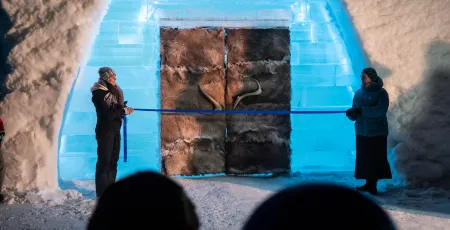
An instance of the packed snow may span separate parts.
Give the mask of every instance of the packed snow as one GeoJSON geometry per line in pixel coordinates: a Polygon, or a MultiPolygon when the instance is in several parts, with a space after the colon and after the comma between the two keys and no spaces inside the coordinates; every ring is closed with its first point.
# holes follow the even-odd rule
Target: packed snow
{"type": "MultiPolygon", "coordinates": [[[[13,46],[8,59],[14,70],[6,77],[6,84],[10,92],[0,103],[0,117],[4,120],[7,133],[2,150],[6,163],[6,176],[4,186],[8,205],[0,207],[0,229],[83,229],[95,203],[92,193],[83,194],[73,190],[59,191],[57,181],[57,154],[58,136],[66,101],[78,67],[88,53],[110,0],[35,1],[23,0],[1,0],[2,5],[15,24],[7,35],[12,38],[13,46]]],[[[406,180],[407,185],[404,189],[395,184],[383,183],[382,190],[388,191],[377,199],[391,214],[401,229],[449,229],[450,194],[442,188],[450,187],[450,150],[448,142],[450,105],[450,96],[447,92],[450,85],[450,0],[364,0],[343,0],[346,4],[370,63],[376,68],[384,80],[386,89],[390,94],[391,106],[389,112],[391,157],[400,176],[406,180]]],[[[259,179],[255,178],[231,178],[179,179],[197,205],[204,229],[238,229],[254,207],[275,191],[286,186],[308,180],[328,180],[354,186],[357,182],[348,175],[302,175],[298,178],[259,179]]],[[[80,186],[92,191],[92,183],[84,182],[80,186]]]]}
{"type": "MultiPolygon", "coordinates": [[[[318,174],[302,175],[292,178],[256,178],[234,177],[214,177],[198,179],[176,179],[185,189],[197,206],[197,212],[202,224],[201,230],[215,230],[222,229],[239,230],[256,207],[275,192],[287,186],[307,182],[324,181],[352,186],[362,183],[353,179],[352,174],[341,174],[318,174]]],[[[87,189],[86,198],[82,199],[76,194],[70,194],[64,191],[59,194],[52,194],[55,200],[36,201],[32,204],[17,204],[0,206],[0,229],[16,230],[23,229],[67,229],[80,230],[85,228],[95,203],[93,190],[93,181],[85,182],[78,185],[87,189]],[[61,197],[69,197],[61,203],[61,197]]],[[[388,181],[383,181],[379,189],[385,193],[373,198],[387,209],[389,213],[400,229],[447,229],[450,224],[450,205],[448,201],[450,194],[440,189],[405,190],[397,188],[388,181]],[[413,210],[423,210],[418,212],[413,210]]],[[[11,199],[20,200],[21,193],[11,199]]]]}

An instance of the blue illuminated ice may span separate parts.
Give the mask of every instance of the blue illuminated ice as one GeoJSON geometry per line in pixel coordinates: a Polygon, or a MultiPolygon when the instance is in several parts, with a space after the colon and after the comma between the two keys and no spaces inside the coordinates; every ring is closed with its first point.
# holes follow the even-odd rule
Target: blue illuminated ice
{"type": "MultiPolygon", "coordinates": [[[[110,66],[115,70],[129,106],[137,108],[159,108],[159,25],[184,27],[201,26],[263,27],[278,26],[289,26],[291,30],[291,48],[292,110],[343,111],[350,106],[353,94],[359,86],[358,80],[359,72],[365,65],[364,58],[350,21],[340,0],[294,1],[225,1],[199,0],[194,1],[182,0],[171,1],[123,0],[112,0],[85,66],[81,66],[68,101],[60,136],[59,153],[59,179],[64,180],[75,180],[94,179],[97,156],[96,151],[95,128],[96,116],[89,89],[98,78],[97,71],[100,66],[110,66]]],[[[353,169],[354,159],[354,137],[353,124],[342,114],[317,114],[291,114],[292,132],[291,136],[292,158],[292,171],[345,171],[353,169]]],[[[151,112],[136,112],[129,117],[127,126],[128,162],[123,162],[123,143],[119,165],[119,177],[123,177],[139,170],[159,170],[160,153],[159,144],[159,113],[151,112]]]]}

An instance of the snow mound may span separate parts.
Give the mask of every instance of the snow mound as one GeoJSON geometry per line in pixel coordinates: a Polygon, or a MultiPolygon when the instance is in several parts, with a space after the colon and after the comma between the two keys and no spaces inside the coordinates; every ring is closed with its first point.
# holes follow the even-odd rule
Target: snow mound
{"type": "Polygon", "coordinates": [[[419,187],[423,187],[438,186],[450,189],[450,147],[448,137],[448,133],[450,133],[450,126],[446,125],[450,122],[450,118],[448,115],[450,112],[450,95],[449,91],[450,87],[450,50],[450,42],[446,43],[442,42],[433,42],[430,47],[428,53],[432,54],[433,68],[425,71],[424,77],[418,85],[414,88],[410,89],[398,98],[397,104],[392,107],[392,121],[399,132],[395,137],[400,143],[394,149],[397,159],[395,166],[408,182],[408,186],[419,187]]]}
{"type": "Polygon", "coordinates": [[[447,190],[441,188],[433,187],[429,187],[431,188],[420,190],[409,190],[405,189],[402,194],[406,197],[412,197],[431,198],[450,198],[450,192],[447,190]]]}
{"type": "Polygon", "coordinates": [[[66,203],[70,201],[77,200],[79,201],[83,199],[83,197],[81,193],[75,190],[63,190],[48,188],[44,188],[42,189],[34,189],[26,192],[22,192],[11,190],[7,190],[4,192],[6,199],[6,204],[22,204],[26,203],[35,204],[39,204],[49,206],[61,205],[66,203]]]}
{"type": "Polygon", "coordinates": [[[5,160],[6,172],[4,187],[23,191],[46,186],[52,188],[57,188],[57,151],[59,131],[66,101],[78,68],[84,57],[88,54],[101,20],[106,12],[110,0],[80,0],[66,1],[54,0],[40,1],[18,0],[2,0],[3,8],[10,16],[14,25],[7,35],[12,41],[13,48],[10,53],[8,59],[13,68],[13,72],[6,77],[6,86],[10,92],[0,104],[0,115],[5,124],[6,134],[4,145],[2,150],[5,160]]]}
{"type": "Polygon", "coordinates": [[[450,25],[450,2],[445,0],[386,0],[382,1],[372,0],[365,1],[351,0],[345,0],[355,26],[362,41],[362,45],[372,66],[375,67],[384,81],[386,90],[390,93],[391,106],[389,110],[390,142],[394,156],[390,156],[396,169],[401,177],[406,180],[408,187],[423,187],[438,186],[448,188],[450,184],[450,152],[448,134],[450,130],[450,119],[448,115],[450,111],[450,95],[447,91],[450,87],[450,25]]]}

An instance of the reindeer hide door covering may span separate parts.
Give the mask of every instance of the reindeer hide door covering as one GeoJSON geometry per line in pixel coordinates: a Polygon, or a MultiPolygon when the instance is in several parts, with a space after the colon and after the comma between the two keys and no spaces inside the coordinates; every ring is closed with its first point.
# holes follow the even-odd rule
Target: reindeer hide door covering
{"type": "MultiPolygon", "coordinates": [[[[261,110],[265,111],[276,110],[290,110],[291,93],[290,76],[290,34],[287,28],[274,29],[227,29],[226,45],[228,52],[226,102],[227,109],[246,110],[261,110]]],[[[290,136],[291,130],[290,115],[271,114],[267,115],[243,114],[227,114],[226,164],[226,170],[228,174],[253,174],[282,173],[290,171],[290,136]]]]}
{"type": "MultiPolygon", "coordinates": [[[[161,81],[161,109],[175,109],[204,110],[223,109],[224,105],[225,86],[224,47],[224,29],[197,28],[191,29],[160,28],[160,34],[161,44],[160,48],[161,58],[161,71],[160,75],[161,81]]],[[[206,114],[190,113],[188,114],[161,114],[161,138],[162,172],[167,175],[194,175],[224,173],[225,169],[225,152],[224,148],[226,127],[224,114],[206,114]]]]}
{"type": "MultiPolygon", "coordinates": [[[[163,109],[224,110],[290,110],[291,89],[290,84],[290,41],[288,29],[226,29],[226,39],[224,29],[201,28],[189,29],[161,28],[161,105],[163,109]],[[228,52],[227,57],[228,63],[224,64],[226,48],[228,52]]],[[[161,114],[161,145],[163,173],[167,175],[195,175],[221,173],[236,174],[259,174],[288,172],[290,168],[290,136],[291,130],[290,115],[218,114],[199,114],[192,113],[175,115],[161,114]]]]}

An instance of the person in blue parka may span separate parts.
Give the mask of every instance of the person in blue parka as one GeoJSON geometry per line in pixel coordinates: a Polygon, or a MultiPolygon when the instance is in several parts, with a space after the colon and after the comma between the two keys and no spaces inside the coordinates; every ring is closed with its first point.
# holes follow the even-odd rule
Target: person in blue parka
{"type": "Polygon", "coordinates": [[[356,146],[356,154],[355,179],[366,179],[366,184],[356,188],[361,191],[366,191],[372,194],[377,194],[377,182],[381,179],[391,179],[392,177],[390,166],[387,157],[387,144],[388,128],[387,113],[389,105],[389,96],[387,92],[383,87],[383,81],[378,75],[375,69],[371,68],[365,68],[362,72],[361,76],[362,86],[354,95],[352,108],[347,110],[346,114],[349,119],[355,122],[356,146]]]}

